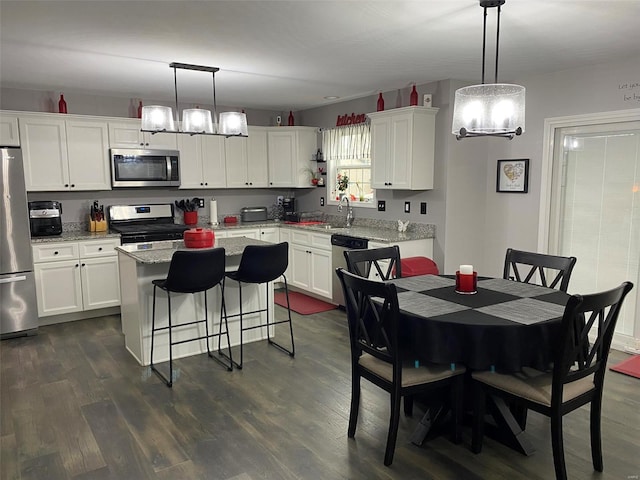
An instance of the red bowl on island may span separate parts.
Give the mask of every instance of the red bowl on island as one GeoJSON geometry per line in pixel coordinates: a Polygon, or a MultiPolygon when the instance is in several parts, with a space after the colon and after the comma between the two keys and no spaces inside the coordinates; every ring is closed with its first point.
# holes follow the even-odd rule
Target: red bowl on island
{"type": "Polygon", "coordinates": [[[214,243],[214,234],[213,230],[204,228],[193,228],[185,231],[183,235],[184,243],[187,248],[208,248],[213,247],[214,243]]]}

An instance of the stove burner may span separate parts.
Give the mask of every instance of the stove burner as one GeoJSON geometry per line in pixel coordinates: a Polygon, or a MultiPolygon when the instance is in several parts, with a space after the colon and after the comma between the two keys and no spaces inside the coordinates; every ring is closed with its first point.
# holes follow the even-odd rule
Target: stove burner
{"type": "Polygon", "coordinates": [[[190,226],[173,223],[173,204],[154,204],[142,206],[138,205],[130,206],[109,206],[110,220],[110,230],[121,234],[121,243],[125,244],[169,240],[182,240],[184,231],[189,230],[190,226]]]}

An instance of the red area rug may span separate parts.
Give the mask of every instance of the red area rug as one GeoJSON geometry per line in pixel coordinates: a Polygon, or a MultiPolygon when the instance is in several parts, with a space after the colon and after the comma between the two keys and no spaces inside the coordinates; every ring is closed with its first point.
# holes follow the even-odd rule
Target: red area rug
{"type": "Polygon", "coordinates": [[[614,371],[637,378],[640,378],[640,355],[635,355],[620,363],[610,367],[610,370],[614,371]]]}
{"type": "MultiPolygon", "coordinates": [[[[290,309],[302,315],[306,315],[313,314],[330,310],[337,308],[337,306],[297,292],[291,292],[290,290],[289,295],[290,309]]],[[[287,304],[286,297],[284,292],[275,292],[274,299],[275,303],[286,308],[287,304]]]]}

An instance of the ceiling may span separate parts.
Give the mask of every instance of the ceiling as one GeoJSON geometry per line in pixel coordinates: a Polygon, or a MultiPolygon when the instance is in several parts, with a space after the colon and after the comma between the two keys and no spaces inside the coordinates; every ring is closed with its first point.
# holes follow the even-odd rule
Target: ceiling
{"type": "MultiPolygon", "coordinates": [[[[218,105],[274,110],[298,110],[389,91],[449,78],[481,83],[482,10],[477,0],[367,1],[328,1],[312,0],[282,1],[150,1],[61,1],[1,0],[0,5],[0,82],[3,87],[43,90],[74,91],[123,97],[173,101],[173,71],[167,64],[177,62],[220,67],[216,77],[218,105]]],[[[500,80],[506,82],[532,74],[556,71],[640,54],[640,0],[509,0],[502,8],[500,39],[500,80]]],[[[180,102],[211,103],[211,74],[178,70],[178,89],[180,102]]],[[[489,9],[488,24],[487,82],[493,81],[496,9],[489,9]]]]}

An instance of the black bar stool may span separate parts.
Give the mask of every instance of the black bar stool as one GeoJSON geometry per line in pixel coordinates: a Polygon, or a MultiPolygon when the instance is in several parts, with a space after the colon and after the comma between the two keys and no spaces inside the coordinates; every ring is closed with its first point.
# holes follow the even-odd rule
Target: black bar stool
{"type": "Polygon", "coordinates": [[[229,318],[240,316],[240,362],[238,363],[229,358],[238,369],[242,369],[243,359],[243,331],[267,327],[267,342],[293,357],[295,353],[295,349],[290,311],[287,279],[284,273],[288,265],[288,242],[278,244],[266,245],[249,245],[244,249],[238,270],[226,273],[227,277],[238,282],[239,290],[239,314],[229,315],[229,318]],[[243,313],[242,283],[260,284],[265,282],[268,296],[268,283],[275,280],[283,276],[287,303],[288,319],[270,322],[268,308],[243,313]],[[269,327],[283,323],[289,323],[291,346],[290,350],[274,341],[270,336],[269,327]],[[243,316],[266,311],[266,323],[249,327],[243,327],[243,316]]]}
{"type": "Polygon", "coordinates": [[[205,250],[179,250],[174,253],[171,260],[167,277],[163,279],[153,280],[153,303],[151,349],[151,369],[165,382],[168,387],[172,387],[173,381],[172,346],[183,343],[199,340],[206,339],[208,355],[231,371],[233,365],[224,297],[225,263],[225,251],[223,247],[205,250]],[[204,292],[204,319],[173,325],[171,313],[171,292],[178,293],[193,293],[204,292]],[[169,377],[164,376],[161,372],[157,370],[153,362],[155,332],[168,330],[169,342],[169,377]],[[207,291],[217,285],[220,287],[221,296],[220,327],[218,333],[209,334],[207,299],[207,291]],[[168,312],[168,326],[155,328],[156,287],[167,292],[168,312]],[[205,323],[205,335],[173,342],[172,329],[200,323],[205,323]],[[229,354],[227,358],[228,363],[212,355],[209,344],[211,337],[218,337],[218,354],[223,355],[220,348],[221,335],[226,335],[229,354]],[[223,318],[225,325],[224,333],[222,329],[223,318]]]}

